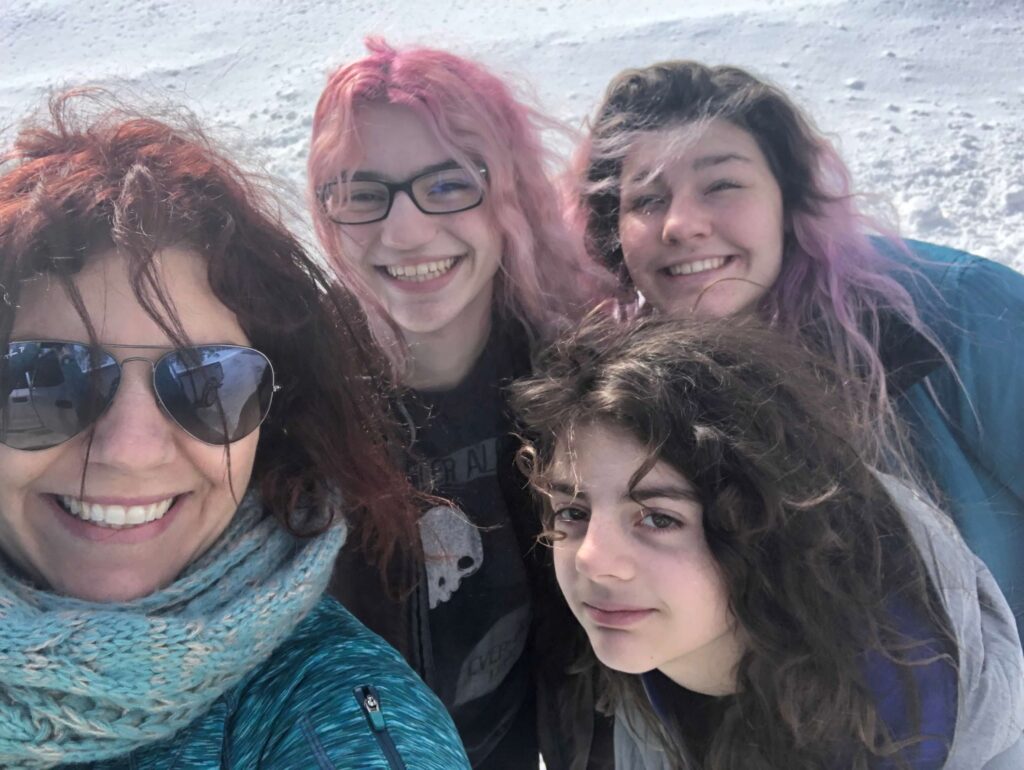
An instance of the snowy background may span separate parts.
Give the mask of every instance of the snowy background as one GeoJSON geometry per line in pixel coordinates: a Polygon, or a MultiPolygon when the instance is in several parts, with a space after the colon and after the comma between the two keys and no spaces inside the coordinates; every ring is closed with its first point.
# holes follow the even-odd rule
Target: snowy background
{"type": "Polygon", "coordinates": [[[745,66],[785,86],[837,142],[853,169],[858,190],[894,205],[902,233],[971,250],[1024,270],[1024,2],[1020,0],[634,0],[543,0],[529,3],[506,0],[264,0],[0,0],[0,127],[12,126],[54,87],[89,82],[130,89],[149,98],[174,98],[196,111],[222,139],[296,188],[301,187],[312,110],[328,69],[361,55],[364,34],[382,34],[394,44],[419,43],[441,46],[482,60],[518,84],[519,91],[541,108],[577,127],[594,108],[609,78],[621,69],[673,57],[745,66]]]}

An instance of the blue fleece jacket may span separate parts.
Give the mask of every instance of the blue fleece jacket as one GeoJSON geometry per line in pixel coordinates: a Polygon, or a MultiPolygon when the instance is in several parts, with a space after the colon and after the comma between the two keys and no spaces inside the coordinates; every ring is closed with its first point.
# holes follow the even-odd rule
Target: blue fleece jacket
{"type": "Polygon", "coordinates": [[[94,770],[275,770],[468,770],[469,765],[453,724],[443,706],[395,650],[361,624],[336,601],[325,597],[270,659],[216,703],[209,712],[173,738],[109,762],[73,767],[94,770]]]}

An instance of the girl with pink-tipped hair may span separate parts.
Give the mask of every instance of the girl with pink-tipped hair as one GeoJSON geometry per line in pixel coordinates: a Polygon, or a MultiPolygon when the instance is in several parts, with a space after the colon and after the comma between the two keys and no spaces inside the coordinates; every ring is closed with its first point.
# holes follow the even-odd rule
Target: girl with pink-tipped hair
{"type": "Polygon", "coordinates": [[[643,295],[647,310],[679,317],[755,316],[834,361],[844,375],[844,395],[875,439],[874,462],[888,468],[900,456],[913,459],[901,469],[923,472],[971,546],[992,570],[1019,620],[1024,612],[1024,398],[1024,277],[1010,268],[960,251],[903,239],[859,210],[846,164],[809,118],[781,89],[740,68],[671,60],[618,74],[609,85],[580,157],[579,211],[591,254],[619,276],[626,289],[643,295]]]}
{"type": "MultiPolygon", "coordinates": [[[[414,587],[398,602],[387,596],[360,552],[346,552],[339,561],[330,590],[365,622],[398,648],[449,708],[475,768],[536,768],[538,753],[536,686],[542,663],[531,633],[547,615],[551,574],[534,542],[540,522],[514,466],[515,447],[502,386],[529,371],[531,348],[584,314],[602,289],[603,273],[589,262],[566,228],[539,131],[552,123],[514,98],[509,87],[479,64],[442,51],[423,48],[396,50],[380,39],[368,39],[368,56],[337,69],[330,77],[315,111],[308,169],[315,232],[342,281],[359,296],[375,336],[389,352],[400,394],[394,405],[409,426],[407,470],[419,487],[443,498],[419,520],[421,566],[411,562],[389,576],[393,585],[414,587]]],[[[589,748],[570,748],[561,735],[558,746],[543,747],[550,770],[589,748]]]]}

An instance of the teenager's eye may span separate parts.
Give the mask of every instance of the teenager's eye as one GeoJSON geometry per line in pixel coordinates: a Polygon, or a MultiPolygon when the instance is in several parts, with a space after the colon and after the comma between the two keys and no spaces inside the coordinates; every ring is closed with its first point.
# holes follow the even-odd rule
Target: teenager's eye
{"type": "Polygon", "coordinates": [[[419,177],[412,183],[415,195],[422,201],[430,201],[440,205],[454,205],[458,207],[469,205],[480,199],[481,191],[479,183],[466,169],[457,168],[445,170],[419,177]]]}
{"type": "Polygon", "coordinates": [[[730,179],[721,179],[716,181],[706,187],[706,193],[712,193],[734,189],[739,189],[742,185],[730,179]]]}
{"type": "Polygon", "coordinates": [[[589,521],[589,512],[575,506],[565,506],[554,511],[554,523],[569,524],[589,521]]]}
{"type": "Polygon", "coordinates": [[[649,213],[654,212],[665,205],[666,201],[664,196],[653,194],[643,194],[627,198],[624,208],[627,212],[649,213]]]}
{"type": "Polygon", "coordinates": [[[329,203],[342,208],[353,209],[360,211],[370,210],[387,205],[388,193],[386,188],[376,183],[370,182],[354,182],[352,183],[338,185],[336,192],[329,203]]]}
{"type": "Polygon", "coordinates": [[[377,190],[353,190],[349,196],[349,200],[355,203],[366,203],[375,204],[385,202],[387,198],[386,192],[382,192],[377,190]]]}
{"type": "Polygon", "coordinates": [[[448,179],[439,181],[432,185],[427,193],[433,197],[442,197],[462,194],[467,191],[476,187],[471,181],[463,180],[448,179]]]}
{"type": "Polygon", "coordinates": [[[683,522],[678,518],[672,515],[658,511],[642,509],[640,519],[640,525],[647,528],[660,530],[675,529],[683,527],[683,522]]]}

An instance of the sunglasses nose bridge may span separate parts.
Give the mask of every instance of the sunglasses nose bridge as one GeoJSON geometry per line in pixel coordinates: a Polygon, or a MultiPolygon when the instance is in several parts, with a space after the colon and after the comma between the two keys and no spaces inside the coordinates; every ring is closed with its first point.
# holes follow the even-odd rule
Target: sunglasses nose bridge
{"type": "Polygon", "coordinates": [[[118,360],[119,375],[116,388],[111,392],[109,401],[102,413],[96,415],[92,424],[93,434],[90,461],[117,467],[139,469],[165,464],[171,461],[178,450],[173,427],[175,421],[169,418],[156,391],[155,368],[159,361],[150,357],[133,355],[118,360]],[[150,371],[137,370],[131,375],[128,365],[133,362],[144,362],[150,371]]]}
{"type": "Polygon", "coordinates": [[[142,362],[146,364],[150,370],[150,378],[153,383],[154,391],[156,383],[156,367],[159,361],[145,356],[129,356],[121,359],[118,363],[118,367],[121,372],[121,377],[123,380],[126,365],[133,362],[142,362]]]}
{"type": "Polygon", "coordinates": [[[119,365],[123,368],[128,362],[139,361],[147,363],[151,369],[155,368],[157,362],[154,361],[150,358],[143,356],[131,356],[120,359],[119,365]]]}
{"type": "MultiPolygon", "coordinates": [[[[166,414],[166,409],[160,396],[157,390],[157,385],[156,368],[159,364],[161,359],[153,360],[155,359],[145,356],[129,356],[121,359],[118,363],[121,383],[117,389],[119,391],[123,390],[125,377],[126,365],[133,362],[141,362],[146,364],[149,369],[149,376],[144,380],[149,383],[148,387],[151,391],[151,394],[160,410],[166,414]]],[[[117,392],[112,396],[117,399],[117,392]]]]}

